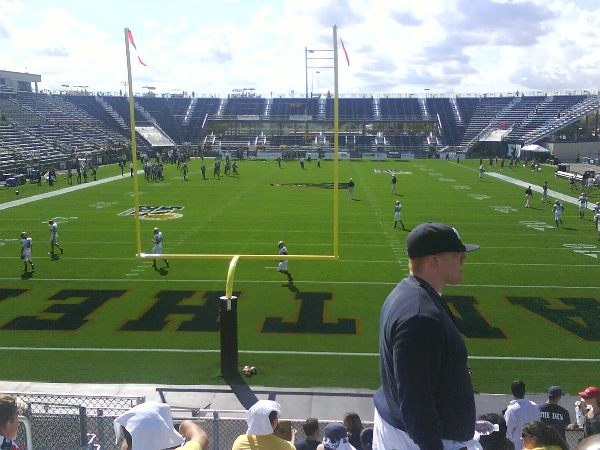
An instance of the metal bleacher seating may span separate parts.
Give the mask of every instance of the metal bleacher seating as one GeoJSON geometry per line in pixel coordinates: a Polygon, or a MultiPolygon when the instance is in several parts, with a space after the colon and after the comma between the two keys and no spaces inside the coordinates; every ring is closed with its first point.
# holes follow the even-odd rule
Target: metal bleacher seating
{"type": "Polygon", "coordinates": [[[486,129],[502,110],[513,101],[516,97],[484,97],[479,99],[477,106],[469,122],[461,143],[461,145],[466,146],[470,144],[482,131],[486,129]]]}
{"type": "Polygon", "coordinates": [[[206,117],[216,115],[221,102],[221,98],[196,98],[191,107],[191,111],[189,111],[188,120],[183,129],[185,140],[194,144],[198,144],[202,142],[203,138],[202,132],[206,117]]]}
{"type": "Polygon", "coordinates": [[[438,129],[442,139],[442,144],[448,146],[455,146],[459,145],[464,134],[465,128],[463,124],[459,125],[457,119],[458,113],[454,111],[449,98],[427,98],[426,101],[427,107],[430,117],[436,121],[438,126],[438,129]]]}
{"type": "MultiPolygon", "coordinates": [[[[370,96],[369,98],[341,98],[338,100],[339,114],[339,121],[370,121],[374,119],[374,113],[373,100],[370,96]]],[[[334,112],[334,99],[328,98],[326,101],[326,109],[325,116],[327,120],[333,120],[334,112]]]]}
{"type": "Polygon", "coordinates": [[[240,118],[240,116],[261,118],[265,110],[265,105],[266,99],[259,97],[232,97],[228,99],[223,112],[223,118],[240,118]]]}
{"type": "Polygon", "coordinates": [[[381,98],[379,101],[380,116],[382,120],[405,121],[418,121],[424,119],[422,111],[417,98],[381,98]]]}
{"type": "Polygon", "coordinates": [[[274,98],[272,103],[270,115],[270,120],[288,120],[292,116],[310,116],[312,120],[318,116],[318,98],[274,98]]]}

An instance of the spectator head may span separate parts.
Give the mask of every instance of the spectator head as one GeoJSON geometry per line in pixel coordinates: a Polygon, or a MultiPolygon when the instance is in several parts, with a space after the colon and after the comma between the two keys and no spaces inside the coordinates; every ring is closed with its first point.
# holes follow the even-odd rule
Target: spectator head
{"type": "Polygon", "coordinates": [[[124,438],[127,446],[123,449],[132,450],[160,450],[181,445],[184,440],[182,436],[175,431],[173,424],[171,410],[167,404],[149,401],[134,407],[114,420],[114,425],[117,442],[121,434],[124,438]]]}
{"type": "Polygon", "coordinates": [[[511,385],[511,391],[513,395],[516,399],[520,399],[524,398],[525,394],[525,384],[523,381],[519,380],[514,380],[511,385]]]}
{"type": "Polygon", "coordinates": [[[483,449],[484,450],[505,450],[507,438],[506,439],[507,427],[504,417],[500,414],[494,413],[490,413],[479,416],[479,420],[484,420],[493,424],[497,424],[499,428],[499,431],[495,431],[488,435],[481,435],[479,441],[483,449]]]}
{"type": "Polygon", "coordinates": [[[362,430],[360,434],[360,440],[363,450],[371,450],[372,448],[373,436],[373,428],[371,427],[367,427],[362,430]]]}
{"type": "Polygon", "coordinates": [[[278,423],[278,418],[281,411],[281,407],[279,403],[269,400],[258,400],[249,410],[247,420],[248,427],[247,434],[256,435],[265,435],[272,434],[278,423]]]}
{"type": "Polygon", "coordinates": [[[314,418],[309,418],[304,422],[303,427],[303,429],[304,433],[307,438],[316,436],[318,434],[319,428],[319,424],[318,419],[314,418]]]}
{"type": "Polygon", "coordinates": [[[579,396],[584,399],[587,400],[596,398],[600,398],[600,391],[597,387],[591,386],[590,386],[583,391],[578,393],[579,396]]]}
{"type": "Polygon", "coordinates": [[[341,423],[330,423],[324,428],[323,435],[322,443],[325,450],[349,450],[354,449],[349,442],[347,434],[346,429],[341,423]]]}
{"type": "Polygon", "coordinates": [[[343,417],[343,424],[349,434],[359,434],[363,428],[362,422],[358,414],[353,412],[347,412],[343,417]]]}
{"type": "Polygon", "coordinates": [[[528,422],[523,427],[522,433],[523,449],[530,449],[542,447],[556,446],[564,450],[568,450],[569,448],[565,441],[561,437],[557,429],[540,421],[528,422]]]}
{"type": "Polygon", "coordinates": [[[12,440],[16,439],[19,424],[18,419],[18,414],[19,414],[16,397],[7,395],[0,396],[0,435],[12,440]]]}
{"type": "Polygon", "coordinates": [[[548,391],[548,396],[550,401],[557,402],[560,400],[560,399],[564,394],[560,386],[551,386],[548,391]]]}

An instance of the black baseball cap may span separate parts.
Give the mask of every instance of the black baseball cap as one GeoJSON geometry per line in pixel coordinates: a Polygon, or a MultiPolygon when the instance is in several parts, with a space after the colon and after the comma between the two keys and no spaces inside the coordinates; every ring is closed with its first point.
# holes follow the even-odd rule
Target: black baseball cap
{"type": "Polygon", "coordinates": [[[408,256],[412,258],[436,254],[446,252],[467,252],[479,249],[479,245],[473,244],[463,244],[456,229],[446,224],[431,222],[426,222],[415,227],[409,234],[406,240],[406,244],[408,256]]]}

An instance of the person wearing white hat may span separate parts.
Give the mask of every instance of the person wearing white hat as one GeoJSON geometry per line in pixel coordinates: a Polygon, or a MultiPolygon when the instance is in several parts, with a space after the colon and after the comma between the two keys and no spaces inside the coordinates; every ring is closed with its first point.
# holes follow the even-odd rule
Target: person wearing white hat
{"type": "Polygon", "coordinates": [[[281,406],[277,402],[269,400],[258,400],[248,411],[247,421],[248,427],[247,432],[237,437],[232,447],[232,450],[295,450],[294,442],[295,440],[295,430],[292,430],[292,435],[291,442],[283,439],[275,435],[274,431],[277,427],[279,423],[279,415],[281,412],[281,406]]]}
{"type": "Polygon", "coordinates": [[[406,229],[402,221],[401,220],[401,210],[402,206],[399,201],[396,201],[394,208],[394,228],[397,228],[397,223],[400,222],[402,229],[406,229]]]}
{"type": "Polygon", "coordinates": [[[178,434],[173,425],[172,414],[169,405],[152,401],[148,401],[134,407],[114,420],[114,426],[117,443],[122,436],[123,441],[119,450],[161,450],[179,446],[182,450],[204,450],[208,448],[208,436],[204,430],[190,420],[185,420],[180,425],[178,434]]]}

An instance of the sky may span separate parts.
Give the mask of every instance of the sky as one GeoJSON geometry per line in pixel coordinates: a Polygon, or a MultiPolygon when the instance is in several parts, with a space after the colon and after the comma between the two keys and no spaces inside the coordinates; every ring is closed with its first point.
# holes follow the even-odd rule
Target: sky
{"type": "MultiPolygon", "coordinates": [[[[582,90],[596,91],[600,85],[600,0],[159,0],[0,0],[0,70],[41,74],[40,89],[55,91],[86,85],[89,91],[114,92],[125,89],[127,77],[123,28],[132,29],[138,51],[147,68],[132,60],[134,92],[147,92],[150,85],[159,93],[193,92],[197,95],[227,95],[237,89],[252,89],[264,96],[304,96],[307,83],[309,93],[333,92],[333,73],[330,60],[305,59],[305,50],[333,50],[333,25],[346,46],[350,62],[349,67],[339,47],[339,92],[343,94],[460,94],[582,90]]],[[[334,55],[331,51],[308,53],[309,57],[334,55]]]]}

